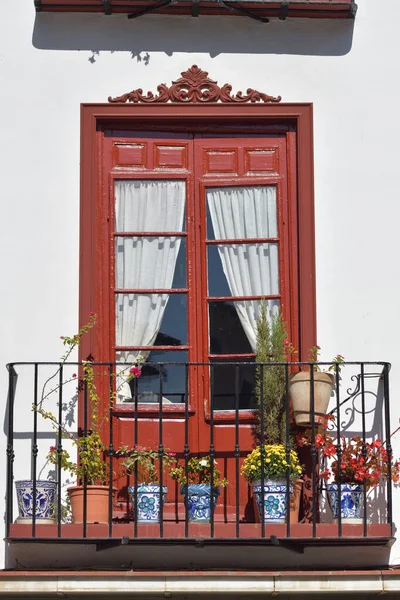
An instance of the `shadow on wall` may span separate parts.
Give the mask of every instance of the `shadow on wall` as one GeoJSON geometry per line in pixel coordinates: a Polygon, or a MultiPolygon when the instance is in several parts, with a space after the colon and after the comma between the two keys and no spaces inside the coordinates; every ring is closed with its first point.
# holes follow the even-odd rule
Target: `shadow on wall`
{"type": "Polygon", "coordinates": [[[343,20],[289,19],[285,21],[274,20],[266,24],[245,17],[225,16],[205,16],[201,17],[148,15],[131,20],[123,15],[38,13],[35,20],[32,40],[34,47],[40,49],[63,50],[86,50],[93,54],[88,60],[93,63],[98,59],[101,51],[129,51],[135,59],[147,65],[150,59],[150,52],[165,52],[169,57],[178,52],[206,53],[212,58],[224,53],[255,54],[269,54],[339,56],[347,54],[351,48],[355,20],[343,20]]]}

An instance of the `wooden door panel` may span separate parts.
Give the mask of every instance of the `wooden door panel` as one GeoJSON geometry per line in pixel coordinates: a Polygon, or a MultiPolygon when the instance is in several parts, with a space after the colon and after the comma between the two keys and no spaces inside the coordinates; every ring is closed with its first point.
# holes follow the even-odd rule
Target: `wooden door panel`
{"type": "Polygon", "coordinates": [[[119,169],[128,169],[148,171],[157,170],[166,171],[189,170],[191,161],[192,136],[188,135],[166,136],[155,133],[153,134],[133,133],[129,135],[124,131],[125,135],[105,136],[105,151],[109,153],[111,149],[112,167],[119,169]]]}
{"type": "MultiPolygon", "coordinates": [[[[229,186],[276,186],[279,256],[279,274],[281,310],[288,324],[289,330],[297,325],[291,323],[290,304],[290,290],[288,258],[289,251],[288,236],[288,204],[287,181],[287,147],[286,134],[279,135],[241,136],[234,137],[205,135],[195,137],[195,167],[196,193],[199,199],[196,217],[199,224],[199,231],[197,243],[201,252],[198,280],[202,290],[199,305],[203,321],[207,326],[202,328],[202,361],[207,362],[210,358],[208,335],[208,304],[204,299],[209,295],[207,286],[206,193],[208,187],[215,188],[229,186]]],[[[210,416],[209,398],[210,394],[208,370],[204,374],[204,384],[201,394],[206,400],[204,410],[206,419],[210,416]]],[[[204,439],[205,430],[199,433],[200,439],[204,439]]],[[[217,424],[219,419],[218,412],[214,416],[217,424]]],[[[224,431],[229,431],[231,426],[224,426],[224,431]]],[[[241,360],[239,355],[231,360],[241,360]]],[[[251,413],[246,413],[246,418],[251,418],[251,413]]],[[[225,419],[226,415],[220,417],[225,419]]]]}
{"type": "MultiPolygon", "coordinates": [[[[191,194],[192,150],[192,136],[155,133],[106,132],[104,136],[103,168],[104,196],[104,214],[109,214],[109,219],[104,224],[100,234],[102,242],[98,245],[109,253],[103,260],[104,271],[111,264],[110,270],[103,273],[101,291],[102,299],[108,292],[109,328],[102,328],[102,342],[103,360],[115,359],[115,333],[114,290],[115,286],[113,261],[114,209],[114,182],[119,179],[128,180],[184,180],[186,184],[186,222],[183,230],[187,232],[186,247],[191,245],[191,233],[188,228],[191,218],[188,200],[191,194]]],[[[123,445],[130,447],[136,444],[157,450],[160,442],[159,404],[138,405],[137,428],[133,416],[133,403],[116,404],[114,420],[114,450],[123,445]],[[152,415],[146,416],[150,409],[152,415]]],[[[185,440],[184,404],[180,404],[176,410],[176,414],[171,414],[172,405],[167,405],[163,411],[162,428],[162,445],[182,457],[185,440]]],[[[127,488],[134,483],[134,478],[124,475],[120,459],[116,458],[114,464],[115,484],[119,491],[118,498],[123,507],[122,514],[129,510],[127,488]]],[[[197,426],[193,417],[195,408],[191,402],[188,432],[193,448],[197,448],[197,426]]],[[[165,478],[163,483],[168,485],[168,503],[176,503],[179,496],[175,483],[165,478]]],[[[190,332],[189,356],[195,339],[195,332],[190,332]]],[[[190,269],[187,269],[187,286],[190,290],[190,269]]],[[[162,236],[162,232],[154,233],[152,237],[162,236]]],[[[186,294],[191,302],[191,290],[186,294]]],[[[105,303],[99,296],[99,304],[105,303]]],[[[188,311],[193,310],[190,303],[188,311]]],[[[171,350],[177,349],[172,345],[171,350]]]]}
{"type": "MultiPolygon", "coordinates": [[[[200,264],[199,284],[202,290],[199,308],[202,312],[203,323],[208,325],[207,303],[204,299],[209,295],[207,284],[207,269],[206,192],[208,187],[233,186],[276,186],[279,255],[280,289],[280,299],[282,311],[290,326],[289,299],[288,239],[287,225],[288,221],[287,189],[286,134],[270,136],[238,137],[199,136],[195,137],[195,168],[196,192],[199,198],[197,217],[199,224],[199,235],[198,244],[202,252],[200,264]]],[[[225,516],[226,520],[234,520],[236,513],[237,491],[239,496],[240,518],[253,518],[253,503],[249,501],[250,491],[247,483],[241,476],[236,482],[237,466],[242,464],[244,457],[255,445],[251,412],[245,411],[239,413],[239,428],[235,423],[235,410],[230,411],[214,412],[213,418],[214,428],[214,443],[218,466],[230,483],[221,496],[220,502],[224,502],[225,516]],[[240,460],[236,459],[233,451],[237,443],[240,450],[240,460]]],[[[209,448],[210,398],[210,381],[207,369],[203,379],[203,387],[200,393],[206,400],[204,407],[204,420],[199,419],[200,451],[207,452],[209,448]]],[[[206,362],[210,359],[207,327],[202,326],[202,360],[206,362]]],[[[240,356],[234,356],[231,360],[240,360],[240,356]]]]}
{"type": "Polygon", "coordinates": [[[279,175],[279,145],[273,147],[260,149],[255,147],[255,148],[248,147],[244,149],[244,174],[252,176],[253,175],[263,176],[272,175],[279,175]]]}
{"type": "MultiPolygon", "coordinates": [[[[115,432],[114,439],[117,448],[123,445],[127,445],[131,447],[135,444],[156,450],[160,442],[159,419],[155,417],[151,418],[139,418],[137,426],[138,437],[135,437],[135,422],[134,418],[125,417],[114,419],[115,432]]],[[[164,418],[162,425],[162,442],[164,449],[176,453],[177,458],[183,458],[183,452],[185,441],[185,423],[184,418],[164,418]]],[[[115,486],[119,491],[119,501],[127,501],[127,485],[134,485],[134,475],[128,477],[124,474],[119,459],[114,470],[115,474],[115,486]]],[[[168,486],[167,503],[175,502],[180,500],[178,491],[175,484],[165,473],[163,476],[163,484],[168,486]]],[[[189,425],[190,419],[194,417],[189,417],[189,425]]]]}
{"type": "MultiPolygon", "coordinates": [[[[207,363],[210,359],[208,343],[207,258],[205,193],[208,187],[229,186],[275,186],[277,190],[277,209],[281,308],[292,332],[296,329],[290,308],[291,287],[289,263],[289,236],[292,242],[296,237],[288,232],[287,149],[286,134],[245,136],[172,134],[133,132],[106,132],[103,141],[103,192],[99,214],[111,215],[108,221],[100,219],[101,224],[97,248],[101,248],[98,276],[103,285],[96,290],[99,312],[104,312],[106,326],[101,328],[98,360],[110,360],[115,354],[114,295],[113,269],[108,266],[113,264],[113,179],[186,179],[186,207],[189,361],[207,363]]],[[[214,413],[213,426],[214,445],[218,467],[230,483],[222,492],[216,512],[216,520],[235,520],[237,490],[235,486],[237,462],[234,456],[234,449],[237,442],[234,410],[214,413]]],[[[210,453],[210,399],[209,370],[191,366],[189,388],[190,415],[188,424],[189,446],[192,455],[210,453]]],[[[138,438],[134,438],[135,426],[132,415],[114,417],[114,449],[122,444],[131,445],[135,443],[156,449],[161,439],[156,404],[153,416],[146,416],[139,407],[138,438]]],[[[185,427],[183,414],[163,413],[162,432],[162,444],[182,458],[185,442],[185,427]]],[[[240,410],[239,427],[240,466],[244,457],[254,445],[252,412],[240,410]]],[[[167,504],[164,513],[165,519],[184,518],[185,513],[176,484],[169,479],[167,504]]],[[[241,519],[249,508],[249,490],[246,480],[239,478],[238,485],[241,519]]],[[[130,480],[123,476],[116,460],[116,481],[120,490],[120,500],[126,499],[126,487],[130,480]]]]}
{"type": "Polygon", "coordinates": [[[209,178],[217,176],[232,175],[236,178],[245,176],[250,177],[264,177],[270,175],[278,175],[281,179],[286,179],[286,135],[282,134],[278,136],[267,135],[250,137],[244,136],[228,138],[224,137],[196,136],[195,142],[196,164],[196,176],[203,178],[209,178]]]}

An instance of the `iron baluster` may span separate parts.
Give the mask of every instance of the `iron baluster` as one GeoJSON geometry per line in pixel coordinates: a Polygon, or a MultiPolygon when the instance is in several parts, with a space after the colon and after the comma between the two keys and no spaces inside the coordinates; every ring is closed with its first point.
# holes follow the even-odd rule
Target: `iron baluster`
{"type": "MultiPolygon", "coordinates": [[[[37,433],[37,425],[38,417],[37,413],[38,401],[38,364],[34,364],[34,392],[33,415],[33,428],[34,426],[32,445],[32,468],[33,490],[33,505],[36,506],[37,484],[36,486],[37,474],[37,458],[38,454],[37,433]]],[[[35,538],[36,536],[36,511],[34,509],[32,519],[32,537],[35,538]]]]}
{"type": "Polygon", "coordinates": [[[384,397],[385,430],[386,438],[387,464],[388,475],[387,480],[387,521],[393,528],[392,515],[392,471],[391,467],[392,461],[391,428],[390,423],[390,414],[389,391],[389,373],[390,367],[389,363],[385,363],[383,369],[384,397]]]}
{"type": "Polygon", "coordinates": [[[215,364],[210,364],[211,375],[210,398],[210,449],[209,453],[210,461],[210,493],[211,497],[210,534],[212,539],[214,536],[214,509],[215,505],[214,498],[214,461],[215,457],[214,436],[214,394],[213,396],[214,390],[213,382],[214,380],[214,372],[215,364]]]}
{"type": "MultiPolygon", "coordinates": [[[[286,470],[286,536],[290,538],[290,472],[291,458],[290,451],[291,453],[290,436],[290,417],[289,394],[289,366],[286,362],[285,369],[285,437],[286,459],[287,464],[289,465],[286,470]]],[[[297,493],[295,489],[293,493],[297,493]]]]}
{"type": "Polygon", "coordinates": [[[159,494],[160,520],[160,538],[163,538],[163,456],[164,452],[163,439],[163,421],[162,417],[163,387],[163,382],[164,364],[160,363],[159,368],[159,443],[158,447],[159,467],[159,487],[160,485],[159,494]]]}
{"type": "Polygon", "coordinates": [[[311,424],[311,429],[312,441],[311,445],[312,491],[312,537],[316,538],[316,520],[317,500],[316,496],[317,492],[316,471],[317,467],[317,452],[315,440],[315,406],[314,383],[314,364],[309,362],[310,374],[310,402],[311,424]]]}
{"type": "Polygon", "coordinates": [[[7,444],[6,455],[7,453],[7,498],[6,537],[8,537],[10,532],[10,525],[13,519],[13,480],[14,476],[13,471],[15,455],[14,448],[14,409],[16,380],[17,376],[13,363],[7,366],[9,373],[8,408],[8,421],[7,444]]]}
{"type": "MultiPolygon", "coordinates": [[[[88,387],[87,382],[85,377],[84,380],[84,390],[83,388],[84,396],[84,426],[83,430],[84,440],[82,444],[84,451],[86,448],[86,438],[88,431],[88,387]]],[[[84,470],[83,475],[83,537],[86,538],[87,536],[87,477],[86,470],[84,470]]]]}
{"type": "Polygon", "coordinates": [[[340,467],[341,463],[342,448],[341,443],[341,434],[340,411],[341,404],[340,401],[340,385],[339,366],[336,362],[335,369],[336,391],[337,426],[337,474],[338,496],[338,537],[342,537],[342,526],[341,503],[342,494],[341,469],[340,467]]]}
{"type": "Polygon", "coordinates": [[[236,364],[235,367],[235,445],[234,449],[235,465],[235,478],[236,500],[235,520],[236,522],[236,537],[239,538],[239,522],[240,500],[240,495],[239,460],[240,456],[239,433],[239,365],[236,364]]]}
{"type": "Polygon", "coordinates": [[[184,498],[185,520],[185,538],[188,538],[189,529],[188,522],[188,505],[187,501],[188,497],[188,463],[190,451],[189,440],[189,375],[188,371],[190,366],[186,365],[185,374],[185,427],[184,460],[185,480],[184,487],[184,498]]]}
{"type": "MultiPolygon", "coordinates": [[[[61,500],[61,478],[62,456],[63,449],[62,444],[62,438],[63,398],[63,365],[61,362],[59,369],[59,383],[58,406],[58,421],[57,444],[57,536],[61,538],[61,513],[62,509],[61,500]]],[[[34,508],[34,515],[36,511],[34,508]]]]}
{"type": "MultiPolygon", "coordinates": [[[[138,463],[136,460],[134,464],[133,491],[134,491],[133,498],[133,507],[134,529],[134,538],[137,539],[138,537],[138,489],[138,463]]],[[[137,445],[139,444],[138,417],[138,381],[136,378],[133,380],[134,392],[134,444],[137,445]]]]}
{"type": "Polygon", "coordinates": [[[113,511],[113,460],[114,456],[113,433],[113,405],[115,396],[114,393],[114,384],[113,363],[109,363],[109,444],[108,448],[109,466],[109,487],[108,510],[109,532],[109,536],[111,539],[113,525],[112,521],[113,511]]]}
{"type": "MultiPolygon", "coordinates": [[[[364,372],[365,368],[363,363],[360,364],[361,386],[361,392],[362,414],[362,456],[365,462],[367,456],[366,437],[365,405],[365,379],[364,372]]],[[[366,483],[365,478],[362,483],[363,487],[363,503],[364,507],[363,522],[363,534],[365,538],[367,535],[367,494],[366,483]]]]}
{"type": "Polygon", "coordinates": [[[261,460],[261,482],[260,498],[261,500],[259,509],[261,526],[261,537],[265,538],[265,491],[264,487],[265,483],[265,426],[264,403],[264,370],[266,365],[263,363],[259,365],[260,371],[260,400],[259,398],[260,406],[260,438],[261,460]]]}

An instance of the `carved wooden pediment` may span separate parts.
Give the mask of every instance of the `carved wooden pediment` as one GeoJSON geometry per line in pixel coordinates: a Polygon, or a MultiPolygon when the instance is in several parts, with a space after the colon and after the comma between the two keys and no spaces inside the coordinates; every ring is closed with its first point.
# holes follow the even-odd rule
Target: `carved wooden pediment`
{"type": "Polygon", "coordinates": [[[182,77],[175,81],[169,86],[163,83],[157,86],[158,94],[153,94],[150,90],[146,95],[140,88],[114,98],[110,97],[107,99],[111,103],[124,103],[128,102],[137,103],[219,103],[255,103],[259,102],[266,103],[277,103],[281,101],[281,96],[274,97],[262,92],[249,88],[244,95],[240,90],[236,94],[232,94],[232,86],[226,83],[220,87],[217,82],[208,77],[208,72],[202,71],[198,66],[194,65],[190,69],[181,73],[182,77]]]}

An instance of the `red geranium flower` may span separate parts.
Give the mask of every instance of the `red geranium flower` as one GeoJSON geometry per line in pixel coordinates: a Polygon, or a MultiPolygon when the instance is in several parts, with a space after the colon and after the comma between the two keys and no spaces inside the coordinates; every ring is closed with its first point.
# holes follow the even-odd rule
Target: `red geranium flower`
{"type": "Polygon", "coordinates": [[[129,373],[133,375],[135,377],[140,377],[141,375],[141,368],[137,366],[133,366],[129,369],[129,373]]]}

